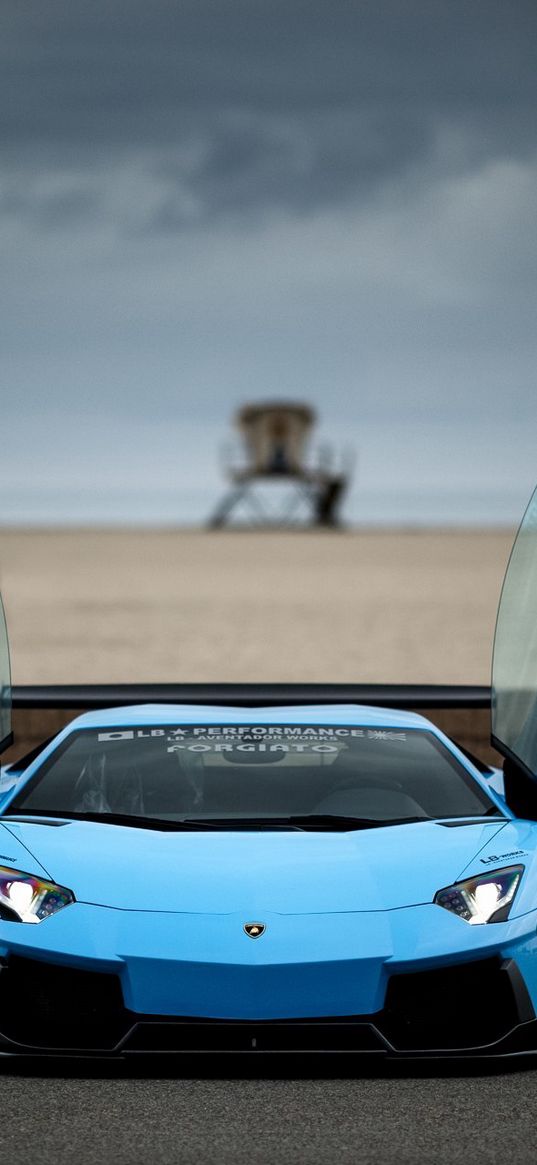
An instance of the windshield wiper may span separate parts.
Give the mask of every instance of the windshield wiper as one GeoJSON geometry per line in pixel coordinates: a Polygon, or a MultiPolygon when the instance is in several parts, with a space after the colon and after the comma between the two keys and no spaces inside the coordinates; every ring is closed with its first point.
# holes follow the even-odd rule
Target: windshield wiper
{"type": "MultiPolygon", "coordinates": [[[[383,820],[342,815],[322,814],[304,814],[285,817],[233,818],[198,819],[200,827],[206,825],[210,828],[225,830],[249,829],[317,831],[347,831],[381,827],[427,820],[431,820],[426,817],[409,817],[383,820]]],[[[192,819],[186,819],[188,824],[193,824],[192,819]]]]}
{"type": "Polygon", "coordinates": [[[183,819],[171,820],[140,816],[133,814],[125,814],[105,812],[81,812],[68,810],[64,812],[58,811],[33,810],[27,813],[5,814],[4,817],[14,820],[18,817],[27,820],[34,818],[53,819],[65,821],[84,821],[164,831],[199,831],[205,828],[210,829],[215,828],[210,822],[206,823],[202,820],[196,821],[191,821],[183,819]]]}
{"type": "Polygon", "coordinates": [[[303,826],[289,818],[249,818],[241,817],[239,818],[215,818],[185,819],[186,824],[201,828],[206,827],[210,829],[235,831],[239,829],[252,830],[266,830],[303,831],[303,826]]]}
{"type": "Polygon", "coordinates": [[[392,819],[374,819],[344,815],[320,814],[289,817],[289,822],[298,824],[307,829],[332,830],[356,830],[383,827],[429,820],[429,818],[424,816],[407,817],[392,819]]]}
{"type": "Polygon", "coordinates": [[[20,812],[3,815],[13,820],[18,818],[70,821],[83,821],[163,831],[200,831],[250,829],[269,829],[291,831],[302,831],[302,826],[286,818],[281,819],[263,818],[195,818],[164,819],[142,815],[102,812],[61,811],[33,810],[25,814],[20,812]]]}
{"type": "Polygon", "coordinates": [[[276,831],[347,831],[382,827],[426,820],[431,820],[426,817],[410,817],[382,820],[343,815],[319,814],[292,815],[287,817],[191,818],[167,819],[131,814],[104,812],[94,812],[33,810],[24,815],[20,810],[16,813],[7,813],[3,816],[14,820],[18,817],[68,821],[83,821],[169,832],[259,830],[276,831]]]}

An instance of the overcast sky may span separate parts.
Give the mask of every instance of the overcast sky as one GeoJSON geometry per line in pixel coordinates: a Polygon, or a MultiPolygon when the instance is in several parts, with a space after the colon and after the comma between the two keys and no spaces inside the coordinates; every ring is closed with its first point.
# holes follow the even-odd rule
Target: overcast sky
{"type": "Polygon", "coordinates": [[[532,0],[170,0],[13,0],[3,5],[0,44],[0,104],[3,139],[0,199],[3,440],[0,467],[4,517],[140,516],[142,490],[155,493],[149,516],[158,517],[163,495],[176,489],[181,517],[201,513],[219,484],[215,451],[236,405],[253,398],[310,399],[319,409],[325,434],[354,443],[361,459],[354,513],[366,520],[368,494],[411,495],[419,519],[419,496],[488,494],[493,508],[509,496],[514,515],[537,479],[537,4],[532,0]]]}

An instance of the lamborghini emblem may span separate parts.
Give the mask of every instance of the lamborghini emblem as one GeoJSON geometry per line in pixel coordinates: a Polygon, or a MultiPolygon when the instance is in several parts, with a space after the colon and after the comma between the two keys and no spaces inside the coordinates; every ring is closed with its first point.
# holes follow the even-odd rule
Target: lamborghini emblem
{"type": "Polygon", "coordinates": [[[259,938],[266,930],[265,924],[259,922],[245,923],[243,929],[247,936],[253,939],[259,938]]]}

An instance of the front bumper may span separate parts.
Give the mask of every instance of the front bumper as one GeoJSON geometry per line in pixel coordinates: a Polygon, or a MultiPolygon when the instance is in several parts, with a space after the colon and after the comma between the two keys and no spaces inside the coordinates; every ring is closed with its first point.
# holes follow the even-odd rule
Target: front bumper
{"type": "Polygon", "coordinates": [[[22,1055],[46,1054],[127,1056],[154,1053],[348,1052],[381,1057],[513,1055],[537,1050],[537,942],[535,913],[503,924],[472,927],[434,905],[367,914],[264,917],[268,929],[260,940],[247,939],[239,917],[178,915],[113,910],[75,903],[38,927],[0,922],[0,1052],[22,1055]]]}

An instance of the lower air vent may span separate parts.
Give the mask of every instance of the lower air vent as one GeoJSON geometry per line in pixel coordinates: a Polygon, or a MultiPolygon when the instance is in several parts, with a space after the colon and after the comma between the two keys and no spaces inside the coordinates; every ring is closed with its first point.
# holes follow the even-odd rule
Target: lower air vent
{"type": "Polygon", "coordinates": [[[124,1046],[124,1052],[225,1052],[229,1053],[242,1052],[385,1052],[386,1046],[374,1028],[368,1023],[344,1019],[340,1022],[332,1020],[324,1022],[263,1021],[259,1023],[225,1021],[141,1022],[133,1028],[124,1046]]]}
{"type": "Polygon", "coordinates": [[[518,969],[512,961],[491,959],[437,970],[392,976],[389,982],[381,1029],[395,1048],[402,1051],[461,1050],[485,1046],[502,1038],[517,1024],[533,1018],[534,1013],[518,969]]]}
{"type": "Polygon", "coordinates": [[[112,974],[98,973],[12,956],[0,976],[0,1033],[11,1040],[34,1048],[100,1050],[112,1050],[132,1024],[125,1009],[119,978],[112,974]]]}

